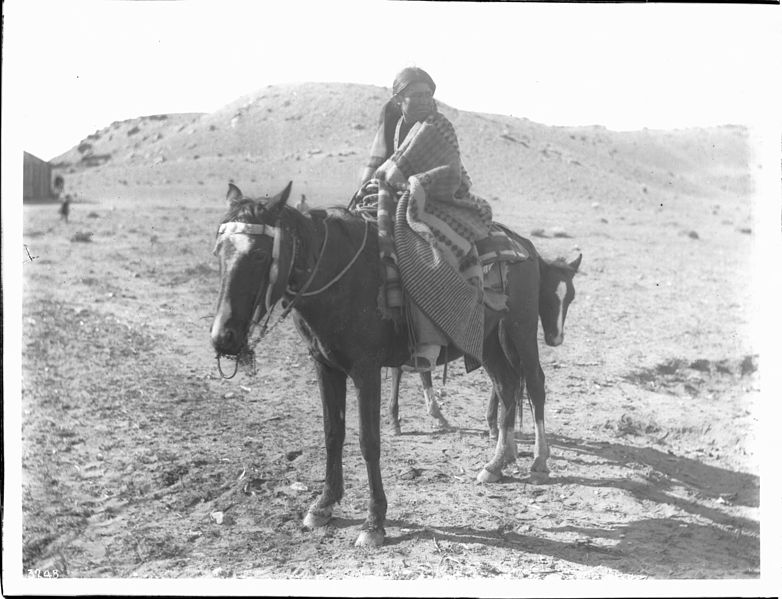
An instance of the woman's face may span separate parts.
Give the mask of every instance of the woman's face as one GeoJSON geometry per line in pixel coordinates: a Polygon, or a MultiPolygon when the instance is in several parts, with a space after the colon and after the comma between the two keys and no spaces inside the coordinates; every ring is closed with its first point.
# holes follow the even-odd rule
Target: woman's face
{"type": "Polygon", "coordinates": [[[432,111],[434,107],[433,98],[433,91],[427,83],[423,82],[417,82],[408,86],[404,91],[399,94],[400,106],[403,113],[404,117],[407,122],[418,121],[425,119],[432,111]]]}

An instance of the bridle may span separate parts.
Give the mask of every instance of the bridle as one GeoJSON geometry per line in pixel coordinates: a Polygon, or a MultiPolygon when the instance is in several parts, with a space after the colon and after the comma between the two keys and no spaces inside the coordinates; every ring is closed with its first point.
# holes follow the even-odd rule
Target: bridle
{"type": "MultiPolygon", "coordinates": [[[[221,358],[230,356],[218,352],[216,358],[219,371],[223,379],[231,379],[236,375],[240,361],[253,364],[254,347],[290,313],[300,298],[315,296],[327,290],[340,280],[354,264],[366,246],[370,222],[365,220],[364,232],[361,245],[346,266],[318,290],[309,291],[323,260],[329,236],[328,220],[324,220],[324,240],[321,246],[317,260],[308,278],[299,290],[293,290],[290,286],[290,276],[294,269],[299,243],[298,238],[294,236],[289,269],[287,275],[278,272],[278,276],[286,276],[285,289],[282,296],[269,305],[267,296],[266,315],[264,321],[260,322],[260,315],[263,305],[264,288],[260,285],[255,297],[251,311],[252,316],[245,336],[246,344],[237,357],[233,373],[229,376],[225,375],[221,367],[221,358]],[[269,323],[274,308],[278,302],[288,296],[292,296],[277,320],[269,327],[269,323]],[[261,328],[259,334],[250,347],[249,340],[259,324],[261,328]]],[[[278,222],[276,226],[229,221],[220,225],[217,235],[214,254],[223,236],[233,234],[272,237],[276,254],[282,242],[282,229],[278,222]]],[[[272,263],[269,267],[270,272],[279,256],[273,255],[272,263]]]]}

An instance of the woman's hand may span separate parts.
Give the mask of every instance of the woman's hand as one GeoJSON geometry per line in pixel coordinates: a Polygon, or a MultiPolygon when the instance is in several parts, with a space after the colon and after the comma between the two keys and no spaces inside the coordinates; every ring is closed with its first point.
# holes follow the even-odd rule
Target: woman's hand
{"type": "Polygon", "coordinates": [[[408,189],[409,185],[407,178],[392,160],[389,159],[379,167],[375,174],[376,178],[387,183],[389,185],[397,190],[403,191],[408,189]]]}

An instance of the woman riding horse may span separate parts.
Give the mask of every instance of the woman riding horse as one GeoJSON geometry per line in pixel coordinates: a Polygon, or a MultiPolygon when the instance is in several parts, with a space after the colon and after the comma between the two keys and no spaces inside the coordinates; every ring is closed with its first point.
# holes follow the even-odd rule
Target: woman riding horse
{"type": "Polygon", "coordinates": [[[377,193],[379,205],[386,198],[396,215],[393,231],[395,255],[408,298],[408,317],[413,327],[412,356],[405,369],[423,372],[433,370],[442,347],[452,342],[466,354],[481,361],[484,323],[482,270],[473,242],[488,235],[492,217],[491,208],[487,201],[470,193],[471,181],[461,162],[458,142],[452,123],[438,111],[433,96],[437,85],[425,71],[416,67],[407,67],[396,76],[392,88],[393,96],[382,108],[378,129],[371,148],[370,159],[361,176],[361,186],[355,197],[358,201],[377,193]],[[394,193],[401,193],[397,206],[393,207],[394,193]]]}

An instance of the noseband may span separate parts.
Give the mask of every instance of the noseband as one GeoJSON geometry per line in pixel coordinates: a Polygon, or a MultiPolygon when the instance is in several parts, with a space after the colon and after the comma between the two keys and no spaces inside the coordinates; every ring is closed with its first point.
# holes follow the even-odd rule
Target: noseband
{"type": "MultiPolygon", "coordinates": [[[[276,322],[269,328],[269,322],[273,309],[277,302],[268,307],[265,320],[262,324],[260,334],[250,348],[248,342],[255,328],[261,322],[258,317],[262,306],[263,288],[259,286],[252,308],[252,317],[245,337],[246,341],[245,349],[237,356],[234,371],[230,376],[226,376],[222,371],[220,359],[227,354],[216,353],[217,363],[219,371],[223,379],[231,379],[236,375],[240,361],[244,363],[254,364],[254,347],[290,313],[299,298],[315,296],[325,291],[341,279],[353,265],[366,246],[369,228],[369,221],[365,220],[364,232],[362,242],[356,253],[344,268],[326,284],[313,292],[308,290],[318,272],[325,253],[329,235],[328,221],[324,221],[324,239],[316,262],[306,282],[298,291],[291,289],[289,279],[285,282],[285,291],[283,295],[293,295],[293,299],[288,304],[276,322]]],[[[237,234],[272,237],[275,241],[275,249],[279,247],[280,226],[273,226],[232,221],[222,224],[218,230],[215,246],[213,253],[216,253],[222,235],[237,234]]],[[[298,239],[294,236],[290,270],[288,274],[289,278],[295,263],[298,244],[298,239]]],[[[279,256],[273,256],[274,261],[279,256]]]]}

